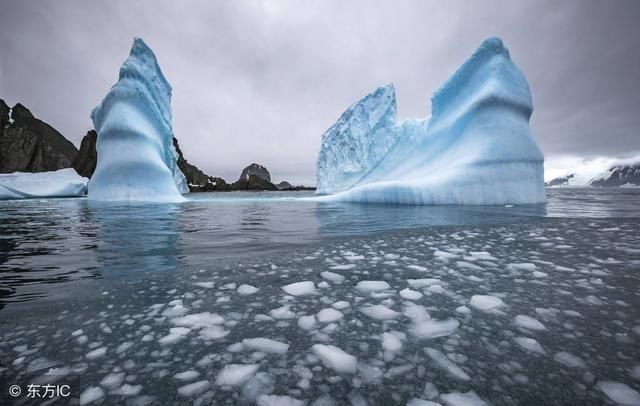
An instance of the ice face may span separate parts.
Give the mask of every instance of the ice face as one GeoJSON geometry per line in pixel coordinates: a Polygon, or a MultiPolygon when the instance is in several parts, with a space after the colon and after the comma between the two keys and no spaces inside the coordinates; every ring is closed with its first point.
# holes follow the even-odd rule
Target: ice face
{"type": "Polygon", "coordinates": [[[55,171],[35,173],[28,173],[16,172],[9,174],[0,174],[0,200],[18,199],[42,197],[60,197],[81,196],[86,193],[88,179],[78,175],[74,169],[69,168],[55,171]]]}
{"type": "Polygon", "coordinates": [[[543,174],[543,156],[529,130],[529,119],[533,109],[529,87],[523,75],[511,60],[509,53],[499,38],[492,37],[484,41],[478,49],[432,96],[432,115],[422,120],[397,121],[395,94],[392,84],[381,87],[350,107],[324,135],[317,163],[317,195],[331,195],[326,200],[404,204],[520,204],[545,202],[543,174]]]}
{"type": "Polygon", "coordinates": [[[97,142],[97,162],[94,174],[89,183],[88,199],[111,201],[135,201],[176,202],[184,200],[180,194],[188,192],[185,178],[177,166],[177,154],[173,145],[172,116],[170,103],[172,90],[164,76],[151,49],[141,39],[135,38],[129,56],[120,69],[119,79],[102,101],[92,112],[91,117],[98,135],[97,142]]]}

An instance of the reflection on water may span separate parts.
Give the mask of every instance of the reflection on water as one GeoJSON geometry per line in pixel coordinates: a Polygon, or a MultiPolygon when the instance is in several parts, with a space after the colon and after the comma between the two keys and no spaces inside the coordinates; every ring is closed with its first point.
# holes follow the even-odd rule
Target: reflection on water
{"type": "Polygon", "coordinates": [[[546,217],[639,217],[640,189],[548,189],[548,205],[507,207],[501,206],[396,206],[324,203],[299,198],[312,196],[309,192],[281,193],[209,193],[192,195],[189,202],[181,204],[143,205],[100,204],[81,199],[54,199],[0,202],[0,303],[25,301],[65,294],[73,289],[62,283],[88,278],[139,277],[146,272],[170,272],[178,268],[202,266],[223,258],[244,258],[323,239],[368,234],[393,230],[440,225],[468,225],[540,221],[546,217]]]}

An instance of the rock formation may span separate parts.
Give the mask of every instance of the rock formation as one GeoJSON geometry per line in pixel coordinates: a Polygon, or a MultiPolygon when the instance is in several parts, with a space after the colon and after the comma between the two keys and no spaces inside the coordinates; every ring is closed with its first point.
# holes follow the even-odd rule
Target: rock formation
{"type": "Polygon", "coordinates": [[[97,134],[94,130],[90,130],[82,139],[79,152],[72,165],[78,174],[84,177],[91,178],[96,167],[97,156],[96,149],[97,134]]]}

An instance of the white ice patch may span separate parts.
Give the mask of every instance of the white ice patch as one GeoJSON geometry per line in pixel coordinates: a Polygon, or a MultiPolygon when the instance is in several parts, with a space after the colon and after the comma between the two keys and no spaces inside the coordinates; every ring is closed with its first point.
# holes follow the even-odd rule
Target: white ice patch
{"type": "Polygon", "coordinates": [[[170,328],[170,333],[167,335],[159,339],[159,343],[162,345],[168,345],[173,344],[183,339],[191,330],[187,328],[183,327],[176,327],[174,328],[170,328]]]}
{"type": "Polygon", "coordinates": [[[176,379],[182,381],[190,381],[195,379],[200,376],[200,372],[193,370],[189,370],[187,371],[181,372],[174,375],[174,379],[176,379]]]}
{"type": "Polygon", "coordinates": [[[244,296],[249,295],[255,294],[259,289],[254,286],[246,284],[241,284],[237,289],[237,293],[244,296]]]}
{"type": "Polygon", "coordinates": [[[390,320],[399,317],[402,313],[397,312],[382,305],[373,305],[369,306],[361,307],[360,312],[369,317],[376,320],[390,320]]]}
{"type": "Polygon", "coordinates": [[[452,319],[443,320],[427,319],[429,320],[414,321],[414,323],[410,330],[413,335],[422,339],[431,339],[450,335],[457,331],[460,324],[458,320],[452,319]]]}
{"type": "Polygon", "coordinates": [[[494,296],[488,295],[474,295],[470,300],[469,305],[474,308],[481,311],[490,312],[497,310],[505,306],[504,302],[499,298],[494,296]]]}
{"type": "Polygon", "coordinates": [[[93,402],[103,398],[105,395],[104,390],[99,387],[90,387],[83,391],[80,395],[80,404],[83,405],[89,404],[93,402]]]}
{"type": "Polygon", "coordinates": [[[640,405],[640,393],[623,383],[611,381],[600,381],[596,384],[605,394],[610,399],[620,405],[640,405]]]}
{"type": "Polygon", "coordinates": [[[407,406],[440,406],[440,404],[435,402],[430,401],[418,398],[412,398],[407,402],[407,406]]]}
{"type": "Polygon", "coordinates": [[[320,273],[321,277],[331,282],[336,283],[340,283],[344,281],[345,277],[339,274],[328,271],[324,271],[320,273]]]}
{"type": "Polygon", "coordinates": [[[297,322],[298,326],[304,330],[308,331],[312,330],[316,327],[317,321],[314,315],[306,315],[300,317],[297,322]]]}
{"type": "Polygon", "coordinates": [[[316,344],[312,346],[312,350],[320,359],[326,367],[340,373],[355,373],[357,366],[357,358],[332,345],[316,344]]]}
{"type": "Polygon", "coordinates": [[[356,288],[357,289],[363,292],[377,292],[386,290],[390,288],[389,284],[384,281],[361,281],[357,283],[356,288]]]}
{"type": "Polygon", "coordinates": [[[339,320],[343,318],[343,313],[335,309],[331,308],[326,308],[319,311],[316,315],[319,322],[324,323],[330,323],[339,320]]]}
{"type": "Polygon", "coordinates": [[[530,330],[534,330],[538,331],[547,329],[542,323],[536,319],[529,316],[523,315],[517,315],[514,320],[514,324],[520,327],[530,330]]]}
{"type": "Polygon", "coordinates": [[[285,343],[265,338],[261,337],[257,338],[243,339],[241,344],[246,348],[253,350],[269,353],[284,354],[288,351],[289,345],[285,343]]]}
{"type": "Polygon", "coordinates": [[[182,386],[177,389],[178,394],[185,397],[190,397],[195,396],[200,394],[206,390],[210,387],[209,381],[204,380],[182,386]]]}
{"type": "Polygon", "coordinates": [[[448,358],[445,354],[440,351],[436,349],[427,347],[425,350],[426,354],[441,368],[447,371],[449,374],[457,379],[467,381],[471,378],[456,364],[448,358]]]}
{"type": "Polygon", "coordinates": [[[399,292],[400,296],[405,299],[410,300],[416,300],[420,299],[423,295],[422,293],[408,288],[405,288],[399,292]]]}
{"type": "Polygon", "coordinates": [[[215,313],[205,312],[194,314],[189,314],[184,316],[173,318],[170,322],[175,325],[184,327],[188,327],[196,329],[207,327],[213,325],[217,325],[222,324],[226,321],[222,317],[215,313]]]}
{"type": "Polygon", "coordinates": [[[440,279],[430,278],[424,278],[422,279],[408,279],[407,282],[412,288],[417,289],[433,285],[441,285],[443,284],[441,280],[440,279]]]}
{"type": "Polygon", "coordinates": [[[537,268],[535,264],[531,263],[509,263],[511,264],[507,264],[507,268],[511,270],[526,271],[533,271],[537,268]]]}
{"type": "Polygon", "coordinates": [[[535,339],[527,337],[515,337],[514,340],[520,347],[528,351],[542,355],[546,355],[546,352],[540,344],[535,339]]]}
{"type": "Polygon", "coordinates": [[[243,384],[253,376],[260,366],[256,364],[228,364],[219,373],[216,379],[216,385],[220,385],[239,386],[243,384]]]}
{"type": "Polygon", "coordinates": [[[440,398],[444,405],[449,406],[488,406],[488,404],[484,401],[472,390],[468,392],[454,392],[446,394],[441,395],[440,398]]]}
{"type": "Polygon", "coordinates": [[[286,305],[272,310],[269,313],[272,318],[280,320],[287,319],[291,319],[296,317],[295,313],[290,310],[289,306],[286,305]]]}
{"type": "Polygon", "coordinates": [[[314,283],[311,281],[305,281],[301,282],[298,282],[283,286],[282,289],[288,294],[293,296],[297,296],[308,295],[316,293],[316,289],[314,283]]]}
{"type": "Polygon", "coordinates": [[[563,351],[564,352],[559,352],[554,355],[554,360],[570,368],[586,368],[586,364],[583,360],[578,357],[571,354],[563,351]]]}
{"type": "Polygon", "coordinates": [[[289,396],[281,395],[260,395],[257,400],[257,405],[260,406],[305,406],[306,402],[289,396]]]}
{"type": "Polygon", "coordinates": [[[90,360],[93,360],[102,357],[106,355],[107,349],[106,347],[101,347],[93,350],[86,354],[85,357],[90,360]]]}

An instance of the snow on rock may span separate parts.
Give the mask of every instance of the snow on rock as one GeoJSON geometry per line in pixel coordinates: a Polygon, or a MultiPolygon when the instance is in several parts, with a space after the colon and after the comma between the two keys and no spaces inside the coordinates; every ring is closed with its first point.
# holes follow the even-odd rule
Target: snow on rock
{"type": "Polygon", "coordinates": [[[390,84],[380,87],[348,108],[337,121],[323,136],[317,163],[317,194],[324,200],[408,204],[509,204],[544,203],[546,199],[543,176],[543,155],[529,130],[529,121],[533,108],[529,87],[524,76],[511,60],[510,54],[500,38],[492,37],[485,40],[475,52],[432,96],[432,116],[419,120],[398,121],[396,114],[396,99],[394,87],[390,84]]]}
{"type": "Polygon", "coordinates": [[[111,201],[133,201],[180,202],[185,200],[180,193],[188,193],[185,177],[177,166],[177,155],[173,142],[172,113],[170,104],[172,89],[161,71],[153,51],[139,38],[135,38],[129,56],[121,67],[118,81],[91,114],[92,121],[98,134],[96,146],[97,152],[97,161],[95,171],[88,184],[88,198],[92,200],[111,201]]]}
{"type": "Polygon", "coordinates": [[[436,349],[427,347],[425,350],[426,354],[441,368],[445,370],[452,376],[457,379],[467,381],[471,378],[456,364],[448,358],[445,354],[440,351],[436,349]]]}
{"type": "Polygon", "coordinates": [[[340,373],[355,373],[357,366],[357,358],[345,352],[339,348],[332,345],[316,344],[312,346],[312,350],[320,359],[326,367],[340,373]]]}
{"type": "Polygon", "coordinates": [[[529,316],[523,315],[517,315],[514,320],[515,325],[519,326],[529,330],[535,330],[539,331],[541,330],[545,330],[546,328],[541,322],[536,319],[529,316]]]}
{"type": "Polygon", "coordinates": [[[472,390],[468,392],[454,392],[446,394],[441,395],[439,399],[440,399],[443,404],[447,406],[488,406],[488,403],[484,401],[472,390]]]}
{"type": "Polygon", "coordinates": [[[224,385],[235,386],[239,386],[243,384],[253,376],[260,366],[256,364],[227,364],[218,374],[215,383],[220,386],[224,385]]]}
{"type": "Polygon", "coordinates": [[[391,288],[388,283],[384,281],[361,281],[357,283],[356,288],[357,289],[363,292],[375,292],[387,290],[391,288]]]}
{"type": "Polygon", "coordinates": [[[620,405],[640,405],[640,394],[635,390],[624,383],[611,381],[599,381],[597,385],[605,394],[609,398],[616,403],[620,405]]]}
{"type": "Polygon", "coordinates": [[[514,340],[520,347],[528,351],[542,355],[546,355],[546,352],[540,344],[535,339],[527,337],[515,337],[514,340]]]}
{"type": "Polygon", "coordinates": [[[244,296],[249,295],[255,294],[259,289],[254,286],[246,284],[241,284],[237,289],[237,293],[244,296]]]}
{"type": "Polygon", "coordinates": [[[31,198],[66,197],[81,196],[85,195],[87,191],[87,185],[88,179],[78,175],[75,170],[71,168],[48,172],[30,173],[17,172],[6,174],[0,174],[0,200],[22,199],[31,198]]]}
{"type": "Polygon", "coordinates": [[[488,295],[473,295],[470,301],[469,305],[475,309],[487,312],[491,312],[499,309],[505,306],[504,302],[499,298],[494,296],[488,295]]]}
{"type": "Polygon", "coordinates": [[[365,306],[360,309],[360,312],[369,317],[376,320],[390,320],[398,317],[402,314],[395,311],[383,305],[371,305],[369,306],[365,306]]]}
{"type": "Polygon", "coordinates": [[[319,311],[316,315],[318,321],[322,323],[330,323],[339,320],[343,317],[343,313],[333,308],[326,308],[319,311]]]}
{"type": "Polygon", "coordinates": [[[268,353],[285,354],[288,350],[289,344],[284,343],[266,338],[259,337],[259,338],[242,339],[242,343],[243,347],[253,350],[260,351],[268,353]]]}
{"type": "Polygon", "coordinates": [[[460,324],[458,320],[454,319],[439,320],[433,319],[428,319],[426,320],[414,321],[414,323],[410,330],[411,333],[415,336],[422,339],[431,339],[450,335],[456,332],[460,324]]]}
{"type": "Polygon", "coordinates": [[[316,293],[316,289],[314,283],[310,281],[305,281],[301,282],[298,282],[283,286],[282,289],[288,294],[294,296],[298,296],[314,294],[316,293]]]}

